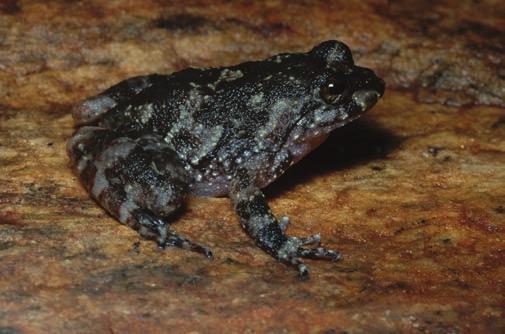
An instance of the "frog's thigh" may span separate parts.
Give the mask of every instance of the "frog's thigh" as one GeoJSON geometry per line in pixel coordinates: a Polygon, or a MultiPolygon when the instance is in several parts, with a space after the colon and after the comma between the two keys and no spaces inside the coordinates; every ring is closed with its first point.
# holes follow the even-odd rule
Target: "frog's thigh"
{"type": "Polygon", "coordinates": [[[98,199],[103,206],[123,223],[133,226],[139,223],[138,212],[145,211],[159,217],[168,217],[183,204],[188,192],[188,176],[177,156],[167,145],[153,136],[147,136],[136,139],[124,137],[113,140],[109,146],[103,150],[94,163],[96,170],[91,194],[98,199]]]}
{"type": "Polygon", "coordinates": [[[182,205],[188,192],[188,176],[182,164],[175,153],[160,139],[151,135],[135,138],[124,137],[113,131],[103,128],[90,126],[80,128],[68,142],[68,151],[74,165],[84,185],[94,198],[112,215],[122,222],[134,226],[138,224],[132,214],[137,210],[145,210],[156,216],[167,217],[182,205]]]}
{"type": "Polygon", "coordinates": [[[163,76],[154,74],[150,75],[133,77],[120,82],[97,95],[86,99],[73,107],[72,111],[74,118],[79,123],[91,122],[99,116],[116,106],[117,104],[130,99],[147,88],[163,80],[163,76]]]}

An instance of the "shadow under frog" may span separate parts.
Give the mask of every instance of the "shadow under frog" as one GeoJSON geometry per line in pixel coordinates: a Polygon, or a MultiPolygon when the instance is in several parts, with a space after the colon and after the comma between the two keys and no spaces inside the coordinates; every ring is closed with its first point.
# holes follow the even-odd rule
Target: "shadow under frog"
{"type": "MultiPolygon", "coordinates": [[[[370,120],[360,119],[336,131],[332,132],[328,138],[318,149],[311,152],[308,158],[304,159],[290,169],[278,180],[274,183],[268,186],[264,191],[269,197],[275,197],[282,196],[284,192],[292,188],[303,180],[307,181],[314,177],[336,170],[343,170],[371,162],[378,159],[383,159],[400,145],[403,139],[395,135],[388,130],[381,127],[370,120]]],[[[380,171],[381,167],[373,166],[373,171],[380,171]]]]}
{"type": "Polygon", "coordinates": [[[78,128],[66,145],[73,166],[91,197],[116,219],[138,231],[143,237],[157,241],[160,247],[174,246],[212,256],[210,249],[177,234],[171,227],[174,213],[183,206],[187,195],[212,196],[229,196],[243,228],[259,247],[278,260],[296,267],[301,277],[306,278],[309,271],[302,258],[320,258],[336,261],[341,257],[337,251],[321,247],[319,233],[305,238],[286,235],[288,218],[277,219],[270,209],[262,190],[280,176],[290,167],[326,140],[331,131],[357,119],[373,106],[384,95],[385,83],[369,69],[355,65],[349,48],[339,41],[326,41],[306,53],[283,53],[261,61],[248,62],[229,67],[202,69],[189,68],[169,75],[154,74],[127,79],[75,106],[73,112],[78,128]]]}

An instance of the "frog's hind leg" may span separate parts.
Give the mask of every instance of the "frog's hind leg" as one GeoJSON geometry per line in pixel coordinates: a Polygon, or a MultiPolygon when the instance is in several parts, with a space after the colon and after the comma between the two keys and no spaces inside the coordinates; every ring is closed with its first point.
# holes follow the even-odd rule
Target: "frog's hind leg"
{"type": "Polygon", "coordinates": [[[152,85],[164,80],[164,76],[153,74],[152,75],[140,76],[134,77],[124,80],[95,96],[88,98],[72,107],[72,113],[74,118],[78,124],[87,124],[94,121],[99,116],[116,106],[117,104],[130,99],[152,85]]]}
{"type": "Polygon", "coordinates": [[[195,244],[170,229],[170,221],[176,211],[184,204],[188,190],[188,175],[178,157],[168,145],[155,136],[147,135],[135,139],[118,135],[113,131],[98,127],[87,126],[80,128],[68,143],[69,154],[83,183],[94,199],[113,216],[123,223],[138,231],[140,235],[148,239],[155,239],[160,247],[174,246],[198,252],[211,258],[211,251],[205,247],[195,244]]]}

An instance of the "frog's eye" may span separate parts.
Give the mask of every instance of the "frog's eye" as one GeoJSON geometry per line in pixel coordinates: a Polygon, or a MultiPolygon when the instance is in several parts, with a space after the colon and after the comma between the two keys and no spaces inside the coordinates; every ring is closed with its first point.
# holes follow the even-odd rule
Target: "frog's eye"
{"type": "Polygon", "coordinates": [[[346,82],[340,78],[340,80],[334,77],[327,80],[321,88],[321,96],[327,103],[332,104],[338,102],[345,91],[347,87],[346,82]]]}

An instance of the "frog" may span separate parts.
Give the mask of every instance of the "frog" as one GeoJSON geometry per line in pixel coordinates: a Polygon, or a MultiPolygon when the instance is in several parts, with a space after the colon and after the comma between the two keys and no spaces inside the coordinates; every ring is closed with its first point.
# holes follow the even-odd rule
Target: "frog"
{"type": "Polygon", "coordinates": [[[250,61],[227,67],[203,68],[188,68],[169,74],[149,74],[128,78],[77,104],[71,109],[77,129],[66,144],[72,167],[90,196],[115,219],[137,231],[143,238],[155,241],[160,248],[176,247],[196,252],[212,258],[213,254],[209,247],[199,244],[177,233],[172,226],[185,206],[188,196],[228,196],[244,231],[252,238],[257,246],[277,260],[295,268],[302,279],[310,276],[306,259],[340,260],[341,254],[337,250],[322,247],[320,233],[305,237],[290,236],[286,231],[290,220],[285,216],[278,218],[272,211],[262,190],[278,178],[289,168],[326,140],[332,131],[359,118],[384,96],[385,82],[370,69],[355,65],[350,48],[341,41],[329,40],[315,46],[307,52],[281,53],[262,60],[250,61]]]}

